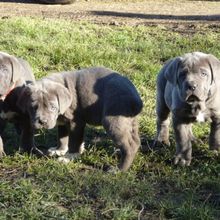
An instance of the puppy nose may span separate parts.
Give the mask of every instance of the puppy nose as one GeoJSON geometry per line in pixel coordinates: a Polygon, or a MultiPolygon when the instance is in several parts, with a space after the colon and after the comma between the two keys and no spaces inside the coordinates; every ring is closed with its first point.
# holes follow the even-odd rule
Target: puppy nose
{"type": "Polygon", "coordinates": [[[196,89],[198,85],[194,82],[192,82],[188,84],[188,89],[194,91],[196,90],[194,89],[196,89]]]}

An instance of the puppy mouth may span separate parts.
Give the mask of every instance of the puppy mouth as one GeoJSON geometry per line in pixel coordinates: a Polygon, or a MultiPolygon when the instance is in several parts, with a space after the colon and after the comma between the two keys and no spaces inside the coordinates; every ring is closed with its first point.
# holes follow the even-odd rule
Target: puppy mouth
{"type": "Polygon", "coordinates": [[[34,123],[34,128],[37,129],[43,129],[45,127],[37,123],[34,123]]]}
{"type": "Polygon", "coordinates": [[[34,128],[37,129],[52,129],[56,126],[53,124],[46,124],[34,123],[34,128]]]}
{"type": "Polygon", "coordinates": [[[199,102],[202,100],[200,98],[194,95],[188,95],[190,96],[186,97],[186,102],[189,103],[199,102]]]}
{"type": "Polygon", "coordinates": [[[194,95],[190,95],[186,97],[186,102],[190,104],[190,103],[199,102],[201,101],[201,99],[194,95]]]}

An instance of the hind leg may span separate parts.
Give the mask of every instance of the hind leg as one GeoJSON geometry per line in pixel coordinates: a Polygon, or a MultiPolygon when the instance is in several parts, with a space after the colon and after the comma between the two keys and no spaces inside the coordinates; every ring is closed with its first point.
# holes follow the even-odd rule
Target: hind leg
{"type": "Polygon", "coordinates": [[[136,118],[132,118],[121,116],[105,116],[103,121],[103,125],[107,132],[114,142],[120,149],[122,154],[121,159],[119,166],[118,166],[121,171],[125,171],[128,170],[131,165],[140,146],[140,140],[138,132],[138,123],[136,118]]]}

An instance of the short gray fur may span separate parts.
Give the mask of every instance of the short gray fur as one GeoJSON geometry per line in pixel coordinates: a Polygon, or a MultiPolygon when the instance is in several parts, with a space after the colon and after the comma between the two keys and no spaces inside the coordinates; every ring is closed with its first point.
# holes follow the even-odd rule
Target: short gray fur
{"type": "MultiPolygon", "coordinates": [[[[122,155],[121,163],[119,165],[120,170],[126,171],[131,165],[140,145],[140,140],[138,132],[138,128],[137,115],[141,112],[143,104],[139,95],[136,89],[129,79],[111,70],[103,67],[94,67],[72,72],[68,72],[56,73],[37,81],[35,85],[28,85],[23,91],[17,104],[24,114],[29,115],[32,126],[37,129],[41,128],[52,129],[57,123],[58,127],[58,149],[63,150],[67,148],[69,153],[78,153],[83,142],[84,130],[86,124],[97,125],[102,125],[117,146],[121,149],[122,155]]],[[[31,126],[27,125],[27,133],[23,147],[30,149],[33,142],[33,132],[29,130],[31,126]]]]}
{"type": "Polygon", "coordinates": [[[161,70],[157,78],[157,101],[156,105],[157,119],[157,134],[155,144],[162,143],[169,144],[169,126],[170,122],[169,117],[169,113],[172,112],[172,118],[176,145],[175,164],[190,165],[192,156],[192,142],[194,138],[192,131],[192,122],[211,120],[211,128],[209,140],[209,145],[211,150],[219,150],[220,146],[220,62],[217,58],[210,54],[206,54],[199,52],[194,52],[192,53],[188,53],[180,57],[177,57],[168,61],[161,70]]]}
{"type": "MultiPolygon", "coordinates": [[[[21,58],[16,57],[3,52],[0,52],[0,83],[1,81],[0,90],[0,113],[4,112],[3,111],[3,99],[6,99],[12,97],[14,107],[17,100],[15,99],[14,98],[14,94],[13,94],[17,89],[18,88],[31,82],[34,83],[35,79],[34,75],[30,66],[29,63],[21,58]]],[[[0,136],[3,132],[6,125],[7,120],[4,119],[6,118],[0,118],[0,136]]],[[[0,142],[0,157],[4,155],[4,149],[2,139],[0,142]]],[[[15,122],[15,126],[17,127],[17,125],[15,122]]],[[[16,111],[16,106],[15,109],[16,111]]],[[[1,136],[0,137],[1,140],[1,136]]]]}

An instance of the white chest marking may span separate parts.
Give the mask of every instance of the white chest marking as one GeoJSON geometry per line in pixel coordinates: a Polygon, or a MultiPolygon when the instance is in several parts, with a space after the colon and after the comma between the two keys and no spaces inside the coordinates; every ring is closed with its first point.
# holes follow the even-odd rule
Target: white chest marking
{"type": "Polygon", "coordinates": [[[9,112],[11,111],[7,112],[2,111],[0,114],[0,117],[3,119],[9,120],[14,118],[15,117],[17,113],[15,112],[9,112]]]}
{"type": "Polygon", "coordinates": [[[204,113],[203,113],[200,111],[196,118],[197,122],[205,122],[205,117],[204,113]]]}

